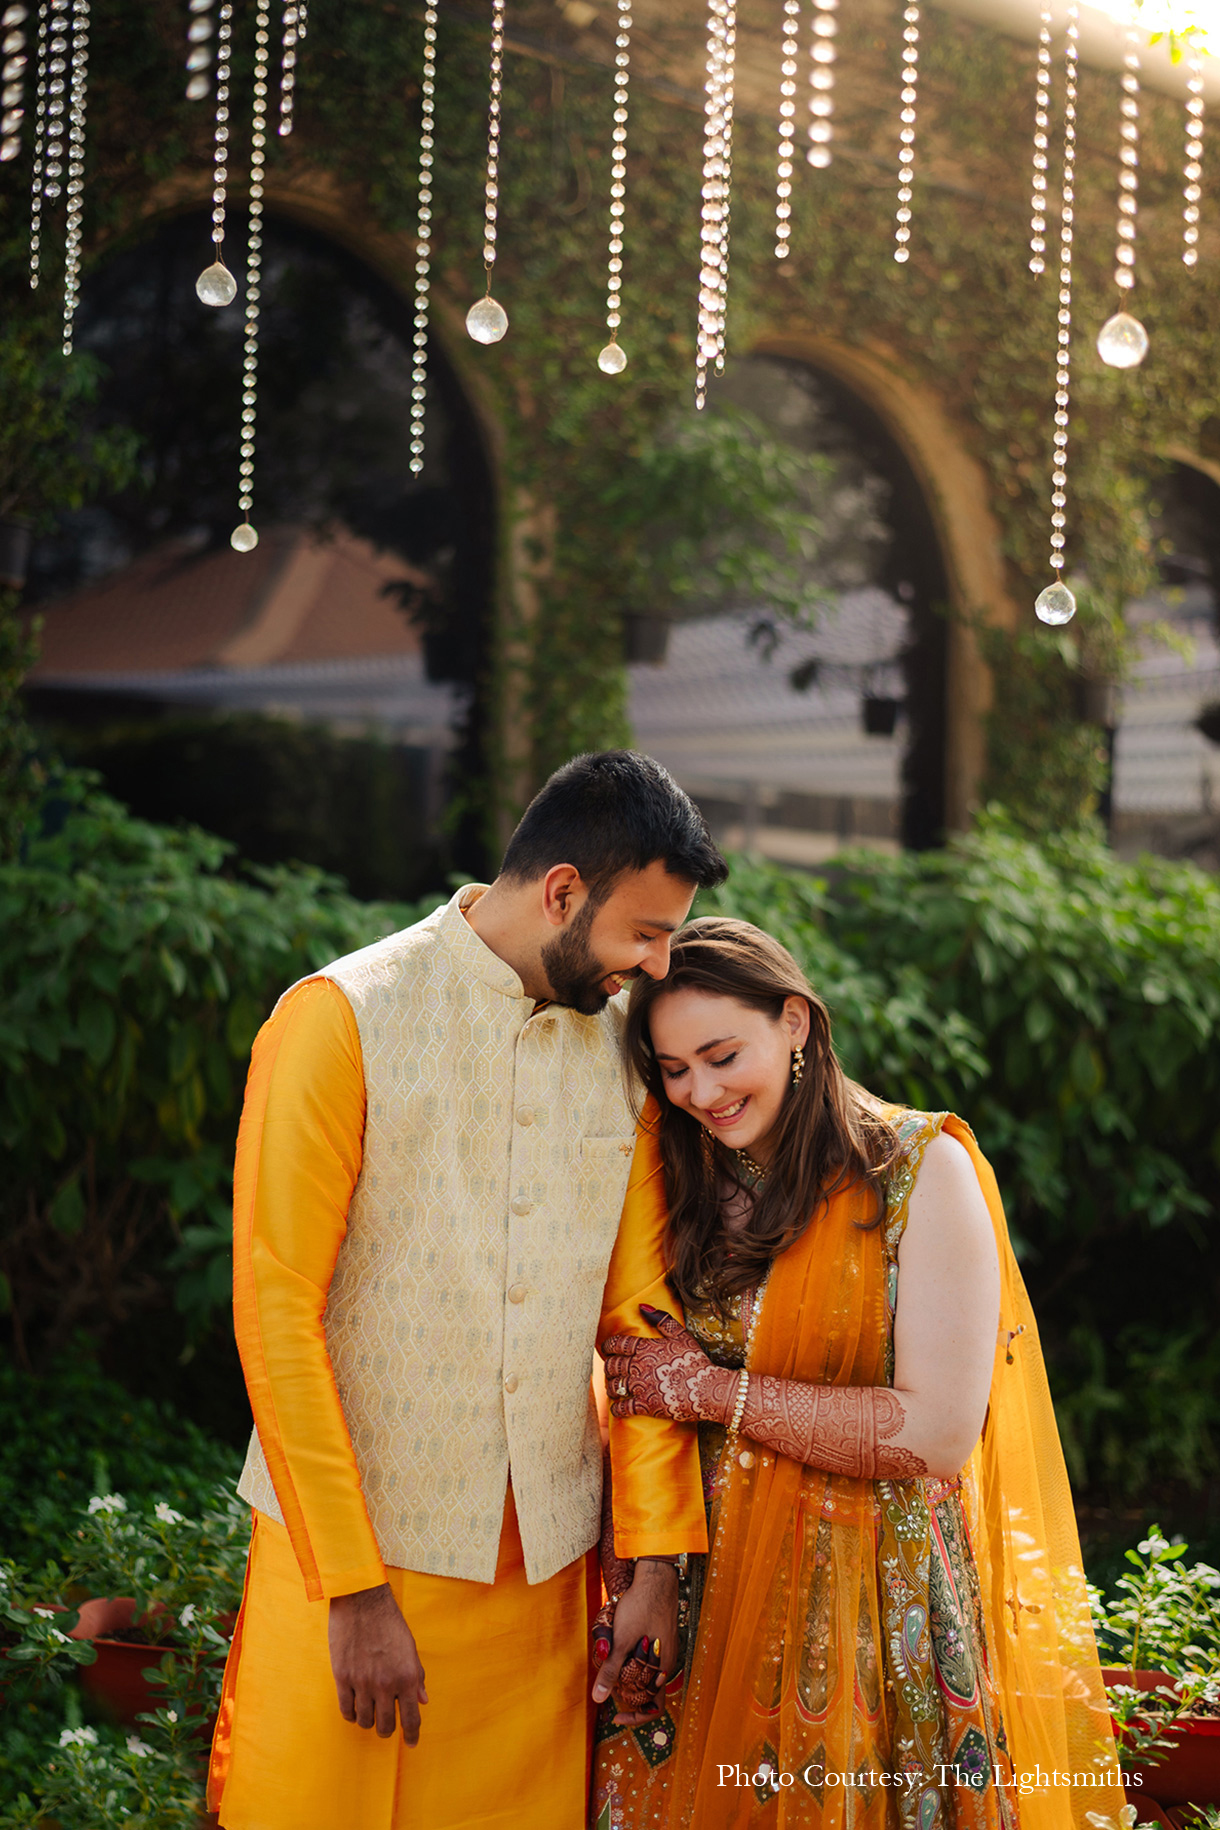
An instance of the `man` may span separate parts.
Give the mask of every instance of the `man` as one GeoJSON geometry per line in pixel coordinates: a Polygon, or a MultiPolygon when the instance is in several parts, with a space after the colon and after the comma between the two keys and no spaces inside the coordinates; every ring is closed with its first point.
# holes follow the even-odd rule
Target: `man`
{"type": "MultiPolygon", "coordinates": [[[[628,751],[578,757],[554,775],[525,813],[491,887],[470,886],[423,922],[331,965],[284,997],[256,1040],[235,1166],[235,1320],[256,1427],[239,1490],[256,1512],[245,1595],[230,1655],[213,1751],[209,1801],[227,1830],[577,1830],[584,1824],[589,1722],[589,1624],[595,1604],[601,1453],[589,1375],[602,1307],[627,1326],[631,1296],[656,1266],[608,1268],[633,1155],[633,1122],[619,1058],[616,993],[640,971],[659,977],[698,886],[722,882],[727,870],[691,802],[656,762],[628,751]]],[[[692,1442],[641,1438],[625,1465],[634,1524],[624,1555],[659,1557],[698,1546],[703,1522],[692,1442]]],[[[660,1639],[667,1659],[676,1649],[676,1576],[663,1563],[642,1561],[618,1611],[605,1684],[639,1641],[660,1639]]]]}

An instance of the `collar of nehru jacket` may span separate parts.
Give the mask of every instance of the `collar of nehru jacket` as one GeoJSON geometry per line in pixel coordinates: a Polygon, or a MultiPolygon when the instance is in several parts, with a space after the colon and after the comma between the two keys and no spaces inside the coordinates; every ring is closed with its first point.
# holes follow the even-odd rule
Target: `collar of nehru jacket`
{"type": "Polygon", "coordinates": [[[449,954],[460,971],[508,998],[528,1001],[519,975],[484,942],[465,918],[465,913],[484,893],[488,885],[468,884],[459,889],[440,913],[440,930],[449,954]]]}

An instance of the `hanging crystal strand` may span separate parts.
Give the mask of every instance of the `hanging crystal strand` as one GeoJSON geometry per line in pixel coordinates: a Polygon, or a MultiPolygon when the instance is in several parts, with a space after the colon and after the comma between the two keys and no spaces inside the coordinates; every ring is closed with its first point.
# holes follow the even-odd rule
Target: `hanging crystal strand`
{"type": "Polygon", "coordinates": [[[708,362],[714,361],[720,299],[717,249],[723,169],[722,117],[720,103],[723,67],[723,0],[708,0],[703,180],[701,188],[701,258],[696,369],[696,407],[702,409],[706,395],[706,373],[708,362]]]}
{"type": "Polygon", "coordinates": [[[896,212],[895,261],[904,264],[909,258],[910,229],[916,112],[915,108],[918,67],[919,7],[913,4],[905,8],[904,45],[902,55],[903,64],[901,97],[898,208],[896,212]]]}
{"type": "Polygon", "coordinates": [[[1078,60],[1078,0],[1069,0],[1064,57],[1065,71],[1063,174],[1060,244],[1058,332],[1057,339],[1054,449],[1050,564],[1057,577],[1035,599],[1035,614],[1045,623],[1059,626],[1069,621],[1077,610],[1074,595],[1062,580],[1065,547],[1067,463],[1072,305],[1072,275],[1078,60]]]}
{"type": "Polygon", "coordinates": [[[0,163],[9,162],[16,158],[20,149],[21,125],[25,117],[24,96],[24,82],[28,59],[25,53],[26,33],[21,29],[29,15],[26,5],[15,4],[6,7],[0,19],[0,26],[4,33],[0,49],[3,60],[3,86],[0,92],[0,163]]]}
{"type": "Polygon", "coordinates": [[[38,289],[40,272],[41,236],[44,167],[46,147],[47,103],[48,28],[49,7],[46,0],[39,7],[36,98],[31,196],[30,263],[30,289],[38,289]]]}
{"type": "Polygon", "coordinates": [[[486,294],[472,306],[466,317],[466,329],[475,341],[487,345],[500,341],[507,332],[509,321],[504,309],[491,295],[491,281],[496,255],[498,200],[498,171],[501,125],[502,61],[504,34],[504,0],[492,0],[492,15],[488,145],[485,192],[483,260],[486,276],[486,294]]]}
{"type": "Polygon", "coordinates": [[[1045,1],[1041,8],[1037,61],[1035,129],[1033,138],[1030,255],[1029,268],[1032,273],[1041,274],[1044,270],[1047,189],[1049,104],[1052,78],[1052,55],[1051,8],[1045,1]]]}
{"type": "Polygon", "coordinates": [[[199,100],[207,96],[211,86],[208,74],[214,55],[211,43],[215,28],[210,15],[215,0],[189,0],[189,10],[192,17],[187,31],[188,53],[185,66],[189,76],[185,91],[187,100],[199,100]]]}
{"type": "Polygon", "coordinates": [[[630,41],[632,17],[630,0],[619,0],[618,32],[616,40],[615,108],[614,113],[606,322],[611,338],[598,355],[598,368],[609,374],[620,374],[627,365],[627,355],[618,342],[618,331],[621,320],[621,283],[625,190],[630,41]]]}
{"type": "Polygon", "coordinates": [[[222,259],[226,217],[228,141],[230,136],[228,107],[231,51],[232,5],[225,4],[220,7],[219,17],[212,207],[212,238],[216,257],[213,263],[201,272],[196,282],[196,294],[203,303],[217,307],[225,306],[234,300],[237,289],[236,280],[222,259]]]}
{"type": "Polygon", "coordinates": [[[42,197],[50,202],[57,199],[61,193],[60,179],[63,174],[64,97],[68,50],[69,0],[51,0],[48,53],[47,112],[44,135],[44,176],[42,186],[42,197]]]}
{"type": "Polygon", "coordinates": [[[435,114],[436,40],[437,8],[433,0],[427,0],[424,11],[424,45],[416,242],[414,328],[412,367],[412,402],[410,416],[410,472],[419,475],[424,467],[424,432],[426,397],[430,280],[432,179],[435,114]]]}
{"type": "Polygon", "coordinates": [[[726,55],[726,0],[708,0],[708,13],[705,97],[705,128],[701,215],[701,259],[696,370],[696,408],[701,410],[705,403],[708,364],[714,364],[720,353],[724,296],[722,285],[727,265],[727,201],[728,197],[725,98],[726,55]]]}
{"type": "Polygon", "coordinates": [[[810,115],[808,163],[815,168],[823,168],[831,164],[831,152],[834,74],[837,0],[814,0],[812,23],[810,115]]]}
{"type": "Polygon", "coordinates": [[[282,16],[282,40],[279,136],[286,137],[292,133],[294,124],[295,72],[297,57],[296,46],[301,33],[299,29],[300,8],[286,0],[282,16]]]}
{"type": "Polygon", "coordinates": [[[308,17],[308,11],[307,0],[298,0],[297,11],[297,21],[296,26],[298,41],[304,41],[307,35],[308,17]]]}
{"type": "Polygon", "coordinates": [[[1197,265],[1197,252],[1200,188],[1202,168],[1204,113],[1202,58],[1193,34],[1188,41],[1187,58],[1188,65],[1185,144],[1184,189],[1185,206],[1183,210],[1183,263],[1192,268],[1197,265]]]}
{"type": "MultiPolygon", "coordinates": [[[[1135,287],[1135,248],[1139,146],[1139,31],[1133,24],[1127,28],[1124,59],[1119,186],[1115,283],[1123,293],[1135,287]]],[[[1122,308],[1104,323],[1096,344],[1103,362],[1122,370],[1139,365],[1148,351],[1149,341],[1145,328],[1137,318],[1122,308]]]]}
{"type": "Polygon", "coordinates": [[[265,146],[270,0],[258,0],[251,146],[247,256],[245,299],[245,331],[243,372],[241,459],[239,469],[239,505],[244,518],[230,535],[230,543],[237,551],[249,551],[258,545],[258,533],[250,522],[253,492],[259,319],[265,146]]]}
{"type": "Polygon", "coordinates": [[[717,374],[723,374],[726,350],[733,136],[733,122],[735,99],[735,69],[736,13],[735,0],[726,0],[724,40],[725,49],[721,87],[721,101],[723,153],[723,201],[717,279],[720,304],[717,319],[715,369],[717,374]]]}
{"type": "Polygon", "coordinates": [[[65,268],[63,312],[63,355],[71,355],[73,347],[73,322],[79,298],[79,287],[85,130],[87,95],[89,28],[90,23],[89,0],[74,0],[67,177],[65,268]]]}
{"type": "Polygon", "coordinates": [[[800,0],[784,0],[784,16],[781,45],[781,73],[778,138],[776,226],[775,256],[781,260],[789,255],[792,179],[794,150],[794,130],[800,0]]]}

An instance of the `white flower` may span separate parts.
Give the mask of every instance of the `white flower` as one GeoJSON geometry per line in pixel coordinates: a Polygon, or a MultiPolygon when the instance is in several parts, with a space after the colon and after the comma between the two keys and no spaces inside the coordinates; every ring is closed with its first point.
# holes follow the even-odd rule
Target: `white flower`
{"type": "Polygon", "coordinates": [[[32,1611],[37,1616],[41,1618],[48,1619],[53,1618],[55,1610],[45,1607],[35,1606],[32,1611]]]}
{"type": "Polygon", "coordinates": [[[62,1730],[59,1740],[59,1747],[64,1748],[74,1745],[79,1746],[97,1746],[99,1737],[93,1728],[87,1726],[74,1729],[67,1727],[62,1730]]]}
{"type": "Polygon", "coordinates": [[[190,1627],[194,1622],[197,1616],[196,1604],[188,1603],[180,1612],[178,1617],[181,1627],[190,1627]]]}
{"type": "Polygon", "coordinates": [[[126,1512],[127,1508],[126,1502],[121,1494],[110,1494],[103,1496],[94,1495],[90,1500],[87,1511],[91,1515],[101,1512],[109,1514],[126,1512]]]}
{"type": "Polygon", "coordinates": [[[149,1757],[152,1753],[153,1749],[136,1735],[129,1735],[126,1740],[126,1746],[129,1753],[140,1758],[149,1757]]]}
{"type": "Polygon", "coordinates": [[[50,1631],[50,1637],[54,1640],[61,1643],[70,1643],[69,1636],[58,1629],[52,1628],[50,1631]]]}
{"type": "Polygon", "coordinates": [[[184,1516],[164,1502],[158,1502],[155,1507],[155,1515],[157,1519],[169,1525],[175,1525],[184,1521],[184,1516]]]}
{"type": "Polygon", "coordinates": [[[169,1709],[166,1713],[166,1718],[169,1723],[176,1724],[179,1720],[177,1712],[169,1709]]]}
{"type": "Polygon", "coordinates": [[[1137,1808],[1129,1803],[1121,1807],[1117,1815],[1117,1822],[1110,1816],[1091,1811],[1085,1813],[1086,1820],[1097,1830],[1133,1830],[1138,1816],[1137,1808]]]}

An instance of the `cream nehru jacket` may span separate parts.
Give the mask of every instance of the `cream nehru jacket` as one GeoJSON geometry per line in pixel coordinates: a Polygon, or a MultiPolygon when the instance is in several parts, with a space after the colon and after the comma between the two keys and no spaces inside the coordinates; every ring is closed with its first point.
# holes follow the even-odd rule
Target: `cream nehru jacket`
{"type": "MultiPolygon", "coordinates": [[[[623,1012],[612,1004],[594,1018],[554,1005],[536,1013],[516,973],[480,940],[461,913],[483,886],[469,886],[427,919],[324,968],[352,1005],[361,1042],[368,1103],[363,1159],[327,1301],[325,1338],[375,1534],[386,1565],[487,1582],[494,1578],[507,1483],[511,1475],[528,1580],[541,1583],[589,1548],[598,1537],[601,1457],[590,1375],[603,1288],[632,1160],[634,1128],[618,1050],[623,1012]]],[[[238,1489],[247,1502],[278,1520],[281,1515],[256,1433],[238,1489]]]]}

